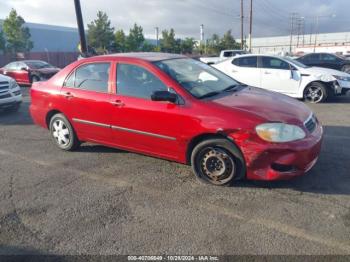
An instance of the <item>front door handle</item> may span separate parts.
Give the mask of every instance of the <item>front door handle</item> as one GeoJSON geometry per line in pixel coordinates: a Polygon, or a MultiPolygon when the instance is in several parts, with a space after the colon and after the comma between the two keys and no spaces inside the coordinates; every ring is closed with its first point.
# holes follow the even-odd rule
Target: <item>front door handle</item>
{"type": "Polygon", "coordinates": [[[63,92],[63,96],[68,99],[72,98],[75,96],[73,94],[69,92],[65,92],[64,94],[63,92]]]}
{"type": "Polygon", "coordinates": [[[121,100],[114,100],[116,101],[111,101],[110,103],[115,106],[120,107],[121,107],[125,105],[121,100]]]}
{"type": "Polygon", "coordinates": [[[271,74],[271,72],[264,71],[266,72],[263,73],[267,75],[271,74]]]}

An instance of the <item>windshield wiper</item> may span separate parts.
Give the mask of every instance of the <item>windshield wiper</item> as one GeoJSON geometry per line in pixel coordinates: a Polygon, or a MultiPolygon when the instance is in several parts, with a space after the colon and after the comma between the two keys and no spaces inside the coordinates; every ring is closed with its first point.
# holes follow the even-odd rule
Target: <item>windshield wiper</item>
{"type": "Polygon", "coordinates": [[[199,97],[197,98],[202,99],[218,95],[219,93],[220,95],[220,92],[214,91],[215,92],[211,92],[206,94],[199,97]]]}
{"type": "Polygon", "coordinates": [[[221,91],[223,92],[227,92],[235,89],[238,85],[237,84],[229,86],[223,90],[221,91]]]}

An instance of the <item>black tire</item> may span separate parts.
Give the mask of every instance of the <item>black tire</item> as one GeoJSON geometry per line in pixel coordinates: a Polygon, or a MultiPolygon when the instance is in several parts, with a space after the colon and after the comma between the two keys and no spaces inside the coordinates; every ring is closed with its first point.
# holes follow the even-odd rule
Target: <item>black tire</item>
{"type": "Polygon", "coordinates": [[[51,135],[52,139],[59,148],[66,151],[73,151],[79,147],[81,143],[79,141],[75,131],[70,123],[64,115],[59,113],[59,114],[54,115],[50,120],[49,128],[51,135]],[[60,127],[61,123],[62,125],[60,130],[60,127]]]}
{"type": "Polygon", "coordinates": [[[350,65],[344,65],[341,70],[342,71],[346,73],[350,74],[350,65]]]}
{"type": "Polygon", "coordinates": [[[193,171],[198,179],[203,182],[219,186],[230,186],[234,180],[244,179],[246,171],[245,162],[240,151],[233,143],[226,139],[219,139],[208,139],[196,145],[191,154],[191,163],[193,171]]]}
{"type": "Polygon", "coordinates": [[[31,83],[39,82],[41,80],[39,76],[35,75],[34,74],[31,78],[31,83]]]}
{"type": "Polygon", "coordinates": [[[304,93],[304,99],[306,102],[313,103],[321,103],[326,101],[329,95],[329,92],[327,86],[324,84],[319,82],[315,82],[310,84],[305,88],[304,93]]]}

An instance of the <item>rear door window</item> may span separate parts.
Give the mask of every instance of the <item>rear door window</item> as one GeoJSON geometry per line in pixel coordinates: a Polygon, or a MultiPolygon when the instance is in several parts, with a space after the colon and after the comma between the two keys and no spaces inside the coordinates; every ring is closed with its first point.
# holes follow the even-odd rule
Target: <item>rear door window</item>
{"type": "Polygon", "coordinates": [[[255,56],[252,56],[248,57],[243,57],[234,59],[232,63],[237,66],[244,67],[256,68],[257,66],[257,57],[255,56]]]}
{"type": "Polygon", "coordinates": [[[108,87],[110,68],[110,63],[92,63],[81,66],[73,72],[71,74],[66,80],[64,86],[93,91],[98,92],[108,92],[108,87]]]}

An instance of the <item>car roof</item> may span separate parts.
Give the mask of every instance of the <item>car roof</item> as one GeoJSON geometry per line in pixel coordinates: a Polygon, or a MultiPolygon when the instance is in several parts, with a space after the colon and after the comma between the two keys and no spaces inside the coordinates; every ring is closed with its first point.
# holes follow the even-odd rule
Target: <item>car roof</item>
{"type": "Polygon", "coordinates": [[[251,57],[253,56],[262,57],[266,56],[275,58],[284,59],[284,57],[282,56],[273,55],[265,54],[242,54],[244,55],[239,55],[232,58],[233,59],[235,59],[245,57],[251,57]]]}
{"type": "Polygon", "coordinates": [[[128,58],[132,58],[144,60],[148,61],[153,62],[159,61],[172,59],[187,58],[187,56],[176,54],[165,53],[151,52],[135,52],[133,53],[121,53],[104,55],[101,57],[109,57],[128,58]]]}
{"type": "Polygon", "coordinates": [[[31,63],[29,62],[36,63],[34,62],[48,63],[46,61],[38,60],[21,60],[16,62],[18,62],[29,63],[27,62],[31,63]]]}

